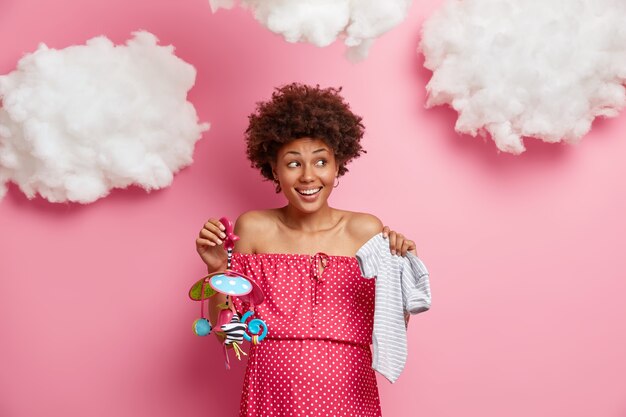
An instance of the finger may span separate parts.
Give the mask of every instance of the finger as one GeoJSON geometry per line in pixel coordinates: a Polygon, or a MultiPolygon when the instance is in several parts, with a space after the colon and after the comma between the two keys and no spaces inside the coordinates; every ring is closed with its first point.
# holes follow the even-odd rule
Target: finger
{"type": "Polygon", "coordinates": [[[223,239],[226,238],[226,234],[219,229],[219,226],[212,223],[208,222],[204,225],[203,229],[207,230],[213,233],[223,239]]]}
{"type": "Polygon", "coordinates": [[[408,240],[409,244],[407,250],[407,252],[411,252],[412,253],[416,256],[417,256],[416,247],[416,245],[414,241],[408,240]]]}
{"type": "Polygon", "coordinates": [[[403,245],[402,243],[401,253],[403,257],[406,256],[407,252],[410,250],[412,243],[410,240],[404,240],[403,245]]]}
{"type": "Polygon", "coordinates": [[[382,233],[383,233],[383,238],[387,238],[390,231],[390,228],[388,226],[384,226],[382,233]]]}
{"type": "Polygon", "coordinates": [[[394,255],[396,254],[396,250],[397,248],[396,244],[397,234],[395,231],[391,231],[389,234],[389,245],[391,253],[394,255]]]}
{"type": "Polygon", "coordinates": [[[205,224],[204,226],[212,225],[218,232],[224,232],[226,229],[223,224],[219,220],[215,219],[209,219],[205,224]]]}
{"type": "Polygon", "coordinates": [[[402,252],[405,239],[403,234],[397,233],[396,236],[396,244],[395,242],[396,248],[396,254],[404,256],[402,254],[402,252]]]}
{"type": "Polygon", "coordinates": [[[209,240],[200,238],[197,238],[196,241],[196,245],[199,246],[216,246],[216,243],[213,242],[209,240]]]}
{"type": "Polygon", "coordinates": [[[219,220],[212,218],[207,221],[213,224],[218,227],[221,231],[225,231],[225,227],[219,220]]]}
{"type": "Polygon", "coordinates": [[[199,237],[213,242],[216,244],[222,244],[223,241],[213,232],[203,228],[200,233],[199,237]]]}
{"type": "Polygon", "coordinates": [[[226,237],[226,232],[225,234],[223,230],[224,225],[221,225],[223,224],[216,220],[214,221],[209,221],[205,223],[204,228],[212,231],[217,235],[221,237],[222,237],[222,239],[226,237]]]}

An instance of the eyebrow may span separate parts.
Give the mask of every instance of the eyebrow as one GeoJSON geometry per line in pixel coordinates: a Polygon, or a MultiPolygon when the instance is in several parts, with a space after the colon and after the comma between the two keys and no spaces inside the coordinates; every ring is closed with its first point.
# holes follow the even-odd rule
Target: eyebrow
{"type": "MultiPolygon", "coordinates": [[[[323,152],[325,151],[328,152],[328,149],[326,148],[321,148],[312,152],[313,154],[323,152]]],[[[289,154],[301,155],[299,152],[295,151],[289,151],[285,153],[285,156],[289,154]]]]}

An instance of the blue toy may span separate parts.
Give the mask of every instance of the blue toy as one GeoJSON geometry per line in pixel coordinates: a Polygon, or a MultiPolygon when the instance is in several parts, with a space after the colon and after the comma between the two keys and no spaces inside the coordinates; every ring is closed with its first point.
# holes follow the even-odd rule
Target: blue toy
{"type": "Polygon", "coordinates": [[[251,342],[255,345],[259,344],[263,340],[267,334],[268,330],[266,323],[260,319],[252,319],[248,324],[247,319],[251,317],[255,313],[252,311],[247,311],[241,319],[241,322],[247,324],[248,331],[252,333],[252,336],[247,332],[244,333],[243,336],[247,341],[251,342]]]}
{"type": "Polygon", "coordinates": [[[205,336],[211,333],[212,328],[210,323],[206,318],[202,317],[194,321],[193,326],[193,330],[196,335],[201,336],[205,336]]]}

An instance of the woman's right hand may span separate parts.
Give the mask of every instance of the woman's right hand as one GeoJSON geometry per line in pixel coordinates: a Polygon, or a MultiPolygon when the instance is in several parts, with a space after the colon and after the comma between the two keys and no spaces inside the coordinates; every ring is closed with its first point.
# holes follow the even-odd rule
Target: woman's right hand
{"type": "Polygon", "coordinates": [[[226,268],[227,255],[223,247],[223,239],[226,238],[226,234],[224,233],[225,227],[219,220],[211,218],[204,225],[199,234],[199,236],[196,240],[196,249],[203,261],[207,266],[209,271],[215,271],[226,268]]]}

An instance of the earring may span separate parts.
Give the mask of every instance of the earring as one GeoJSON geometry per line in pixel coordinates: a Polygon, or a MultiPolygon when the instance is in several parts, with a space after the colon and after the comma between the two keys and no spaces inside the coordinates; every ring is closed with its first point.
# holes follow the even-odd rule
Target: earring
{"type": "Polygon", "coordinates": [[[337,188],[339,184],[339,180],[338,177],[336,177],[337,181],[335,185],[334,184],[334,188],[337,188]]]}

